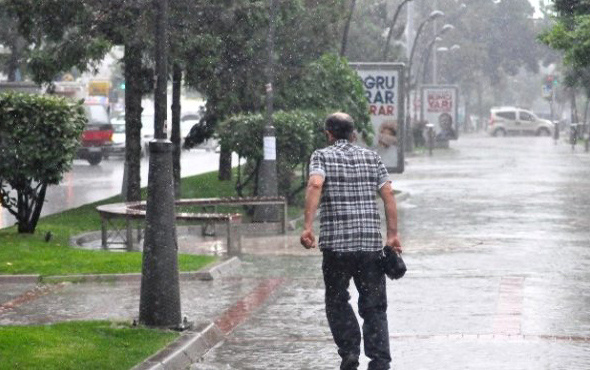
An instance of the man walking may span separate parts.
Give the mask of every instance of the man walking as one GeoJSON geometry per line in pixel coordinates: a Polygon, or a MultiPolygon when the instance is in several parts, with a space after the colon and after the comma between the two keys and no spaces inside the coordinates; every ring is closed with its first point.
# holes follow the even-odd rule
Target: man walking
{"type": "Polygon", "coordinates": [[[386,311],[387,307],[385,276],[380,264],[383,242],[381,234],[380,218],[375,198],[378,191],[384,203],[387,223],[387,243],[398,252],[402,250],[397,231],[397,213],[395,199],[387,171],[380,158],[375,152],[354,145],[350,142],[353,132],[353,120],[347,113],[334,113],[328,117],[325,123],[325,132],[331,146],[314,152],[310,162],[310,175],[306,192],[304,229],[301,235],[301,244],[307,249],[317,247],[312,224],[318,206],[321,202],[319,246],[323,254],[322,270],[324,274],[326,314],[332,334],[342,360],[340,369],[357,369],[359,364],[361,336],[359,325],[349,301],[348,287],[352,278],[359,293],[359,313],[363,320],[364,353],[371,359],[368,369],[373,370],[389,369],[391,359],[386,311]]]}

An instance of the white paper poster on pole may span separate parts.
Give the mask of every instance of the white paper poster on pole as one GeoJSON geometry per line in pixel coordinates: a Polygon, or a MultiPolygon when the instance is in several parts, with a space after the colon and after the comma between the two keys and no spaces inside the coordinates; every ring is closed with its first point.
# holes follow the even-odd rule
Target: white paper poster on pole
{"type": "Polygon", "coordinates": [[[276,160],[276,137],[272,136],[267,136],[263,138],[264,161],[265,160],[276,160]]]}
{"type": "Polygon", "coordinates": [[[397,63],[351,63],[352,67],[356,69],[358,74],[362,81],[365,89],[365,94],[369,104],[369,113],[374,133],[373,143],[369,148],[376,151],[381,157],[383,162],[390,172],[401,173],[404,169],[403,145],[404,129],[404,85],[403,81],[404,71],[404,65],[397,63]]]}
{"type": "Polygon", "coordinates": [[[421,120],[435,125],[435,137],[438,140],[456,140],[458,137],[458,87],[446,85],[428,85],[421,88],[422,105],[421,114],[421,120]]]}

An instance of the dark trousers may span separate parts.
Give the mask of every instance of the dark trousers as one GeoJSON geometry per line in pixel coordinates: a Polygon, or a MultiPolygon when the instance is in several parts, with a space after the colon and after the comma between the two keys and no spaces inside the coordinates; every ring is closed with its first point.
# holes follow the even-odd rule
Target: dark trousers
{"type": "Polygon", "coordinates": [[[389,364],[391,360],[387,319],[386,311],[387,307],[385,276],[380,266],[379,260],[381,252],[343,252],[323,251],[323,262],[322,266],[326,291],[325,296],[327,318],[335,342],[338,347],[338,353],[342,358],[341,369],[357,369],[360,352],[361,335],[359,325],[353,310],[349,302],[350,296],[348,289],[351,277],[354,282],[359,293],[359,314],[364,320],[362,329],[363,333],[365,354],[371,359],[368,369],[372,370],[389,369],[389,364]]]}

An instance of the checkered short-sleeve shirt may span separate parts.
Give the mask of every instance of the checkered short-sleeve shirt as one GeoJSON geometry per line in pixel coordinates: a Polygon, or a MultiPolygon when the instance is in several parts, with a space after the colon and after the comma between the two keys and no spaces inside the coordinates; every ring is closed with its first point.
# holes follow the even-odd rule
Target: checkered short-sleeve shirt
{"type": "Polygon", "coordinates": [[[323,149],[317,150],[311,155],[309,175],[319,175],[324,177],[324,182],[320,204],[320,225],[319,246],[321,250],[331,250],[341,252],[370,251],[378,251],[382,249],[381,222],[376,202],[376,192],[389,181],[389,175],[378,154],[372,151],[356,146],[345,140],[339,140],[333,145],[323,149]]]}

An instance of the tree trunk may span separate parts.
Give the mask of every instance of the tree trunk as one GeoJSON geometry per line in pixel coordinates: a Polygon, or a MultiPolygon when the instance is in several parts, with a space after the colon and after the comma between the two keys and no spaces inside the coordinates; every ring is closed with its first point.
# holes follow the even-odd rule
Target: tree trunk
{"type": "Polygon", "coordinates": [[[340,54],[341,57],[345,56],[347,47],[349,28],[350,30],[350,25],[354,11],[356,3],[356,0],[351,0],[350,10],[344,27],[342,42],[340,54]]]}
{"type": "Polygon", "coordinates": [[[178,63],[174,63],[173,67],[172,86],[172,102],[171,109],[172,113],[171,140],[173,144],[173,167],[174,189],[175,198],[180,198],[181,174],[181,165],[180,161],[181,155],[181,138],[180,127],[181,105],[180,106],[181,91],[182,71],[181,67],[178,63]]]}
{"type": "Polygon", "coordinates": [[[232,164],[232,152],[222,145],[220,150],[219,167],[219,171],[218,176],[219,180],[223,181],[227,181],[231,180],[232,176],[232,170],[231,172],[232,164]]]}
{"type": "Polygon", "coordinates": [[[141,184],[140,164],[141,150],[141,130],[142,126],[141,117],[142,110],[141,103],[142,98],[141,73],[142,60],[141,58],[142,48],[136,43],[131,42],[125,45],[124,65],[125,85],[126,83],[125,96],[125,124],[126,126],[125,159],[127,166],[127,192],[125,196],[125,201],[137,201],[141,200],[141,194],[140,190],[141,184]]]}
{"type": "Polygon", "coordinates": [[[47,183],[43,183],[36,198],[32,215],[30,221],[30,223],[32,230],[31,232],[34,232],[40,217],[41,211],[43,207],[45,199],[47,187],[47,183]]]}
{"type": "Polygon", "coordinates": [[[41,184],[38,194],[36,188],[31,187],[30,180],[26,188],[17,191],[17,215],[16,215],[19,233],[34,233],[36,228],[45,199],[47,184],[41,184]]]}

